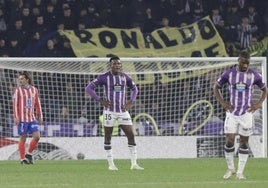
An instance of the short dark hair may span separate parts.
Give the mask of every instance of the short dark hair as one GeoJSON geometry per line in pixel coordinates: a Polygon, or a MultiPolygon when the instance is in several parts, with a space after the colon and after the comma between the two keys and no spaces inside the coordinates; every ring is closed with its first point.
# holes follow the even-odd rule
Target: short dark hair
{"type": "Polygon", "coordinates": [[[250,59],[250,55],[249,52],[248,52],[244,50],[239,53],[239,57],[245,58],[246,59],[250,59]]]}
{"type": "Polygon", "coordinates": [[[31,86],[33,83],[31,73],[27,71],[22,71],[18,73],[20,74],[18,75],[22,75],[26,77],[24,78],[30,80],[28,82],[31,86]]]}
{"type": "Polygon", "coordinates": [[[109,61],[110,62],[112,62],[114,60],[120,60],[120,58],[119,57],[114,55],[114,56],[111,57],[109,61]]]}

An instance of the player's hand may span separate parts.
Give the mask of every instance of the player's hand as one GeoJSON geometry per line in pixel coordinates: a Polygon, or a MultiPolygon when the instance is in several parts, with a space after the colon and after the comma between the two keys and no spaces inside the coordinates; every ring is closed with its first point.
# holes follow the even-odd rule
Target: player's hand
{"type": "Polygon", "coordinates": [[[43,120],[44,119],[40,118],[38,120],[39,125],[42,125],[43,124],[43,120]]]}
{"type": "Polygon", "coordinates": [[[233,109],[232,105],[228,102],[225,102],[225,100],[222,104],[223,107],[226,111],[231,112],[233,111],[233,109]]]}
{"type": "Polygon", "coordinates": [[[123,107],[124,110],[128,111],[132,106],[133,102],[132,101],[128,101],[123,107]]]}
{"type": "Polygon", "coordinates": [[[100,101],[101,105],[106,106],[104,107],[108,107],[112,106],[112,103],[109,101],[101,99],[100,101]]]}
{"type": "Polygon", "coordinates": [[[248,109],[247,111],[252,113],[255,112],[259,107],[260,109],[260,105],[256,104],[252,104],[248,109]]]}
{"type": "Polygon", "coordinates": [[[15,125],[18,125],[20,121],[18,118],[15,118],[14,121],[15,125]]]}

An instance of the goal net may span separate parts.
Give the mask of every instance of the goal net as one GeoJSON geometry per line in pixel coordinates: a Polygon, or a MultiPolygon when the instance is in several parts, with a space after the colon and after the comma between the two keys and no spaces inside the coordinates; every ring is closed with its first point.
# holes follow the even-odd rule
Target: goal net
{"type": "MultiPolygon", "coordinates": [[[[222,72],[229,67],[237,64],[237,58],[120,58],[123,65],[123,71],[130,75],[138,87],[139,91],[138,97],[130,111],[134,124],[134,131],[141,150],[140,156],[144,158],[201,157],[223,157],[223,151],[224,139],[223,128],[225,112],[213,95],[213,85],[222,72]],[[159,155],[159,146],[166,151],[159,155]]],[[[102,153],[103,145],[102,107],[85,93],[85,88],[89,82],[101,74],[109,70],[108,65],[108,58],[1,58],[0,63],[0,77],[1,81],[0,96],[0,159],[18,159],[17,143],[18,139],[17,129],[13,122],[12,101],[13,88],[18,85],[17,78],[18,72],[24,70],[31,72],[35,86],[39,89],[44,119],[44,124],[40,126],[41,130],[41,140],[35,154],[36,159],[53,159],[100,158],[106,156],[102,153]]],[[[250,139],[251,157],[267,157],[267,103],[265,102],[262,107],[254,113],[254,134],[250,139]]],[[[256,57],[251,59],[251,67],[260,72],[267,82],[266,58],[256,57]]],[[[121,138],[125,136],[115,122],[112,143],[121,145],[121,138]]],[[[256,88],[254,95],[254,100],[259,98],[261,92],[256,88]]],[[[228,101],[228,89],[224,87],[223,94],[228,101]]],[[[102,96],[102,88],[98,88],[96,92],[102,96]]]]}

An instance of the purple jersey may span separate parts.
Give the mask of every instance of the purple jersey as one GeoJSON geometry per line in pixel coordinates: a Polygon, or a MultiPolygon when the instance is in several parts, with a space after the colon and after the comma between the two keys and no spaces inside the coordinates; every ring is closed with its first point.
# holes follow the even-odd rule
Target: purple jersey
{"type": "Polygon", "coordinates": [[[103,86],[104,91],[105,99],[109,101],[113,104],[109,109],[105,109],[115,112],[122,112],[124,111],[122,107],[125,105],[126,101],[125,102],[126,96],[126,87],[128,87],[131,89],[131,93],[130,100],[134,101],[135,100],[137,96],[138,90],[135,84],[132,80],[128,75],[124,73],[120,73],[119,75],[113,75],[111,71],[110,72],[106,72],[105,74],[100,75],[94,80],[86,87],[86,91],[90,96],[96,100],[100,100],[101,97],[97,95],[95,91],[94,90],[95,87],[99,86],[103,86]]]}
{"type": "Polygon", "coordinates": [[[262,77],[259,73],[251,69],[249,69],[245,72],[238,72],[237,67],[233,67],[233,68],[226,70],[217,81],[218,86],[221,87],[225,84],[227,83],[229,84],[230,98],[230,102],[233,107],[234,107],[234,111],[231,113],[235,115],[240,115],[244,114],[251,105],[252,103],[252,98],[254,90],[254,85],[257,85],[261,90],[265,88],[266,87],[264,81],[263,83],[262,77]]]}

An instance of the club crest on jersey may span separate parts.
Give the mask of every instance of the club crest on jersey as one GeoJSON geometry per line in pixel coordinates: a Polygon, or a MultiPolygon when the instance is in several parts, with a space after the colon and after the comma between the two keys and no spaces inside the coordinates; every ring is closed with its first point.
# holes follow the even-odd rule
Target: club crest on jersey
{"type": "Polygon", "coordinates": [[[122,81],[125,82],[126,80],[125,76],[123,75],[120,76],[122,81]]]}
{"type": "Polygon", "coordinates": [[[114,92],[121,92],[122,90],[122,85],[117,84],[116,86],[115,84],[113,88],[114,92]]]}

